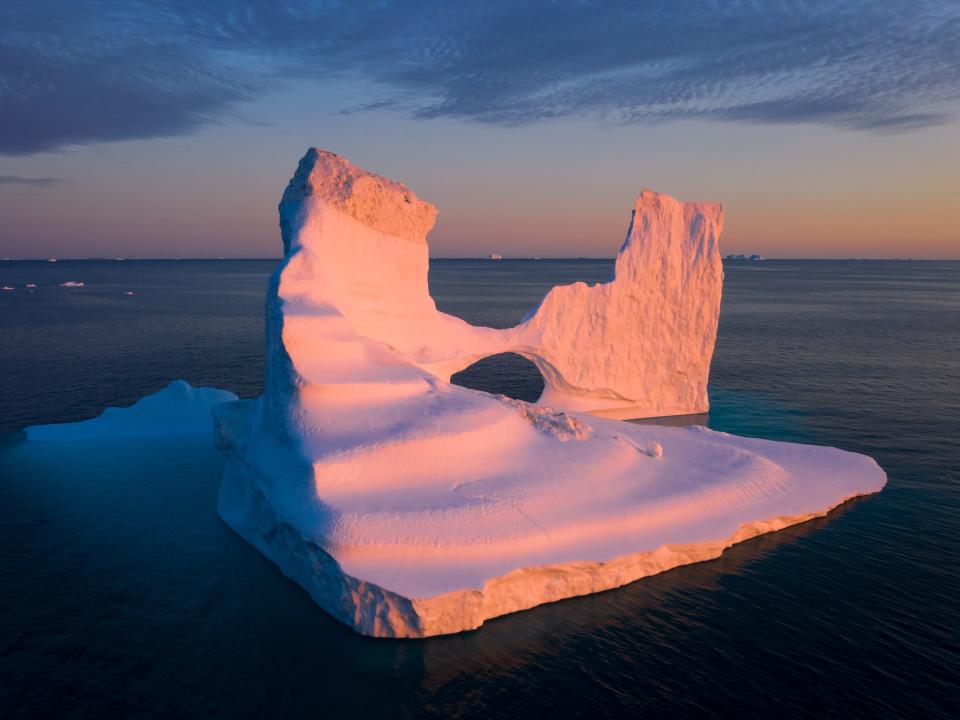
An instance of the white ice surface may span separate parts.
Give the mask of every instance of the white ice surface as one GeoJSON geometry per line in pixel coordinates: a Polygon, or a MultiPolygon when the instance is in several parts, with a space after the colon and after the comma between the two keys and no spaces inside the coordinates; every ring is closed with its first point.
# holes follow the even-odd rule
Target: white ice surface
{"type": "Polygon", "coordinates": [[[206,387],[197,388],[182,380],[177,380],[158,392],[140,399],[133,406],[120,408],[108,407],[97,417],[82,422],[39,425],[26,428],[26,434],[30,441],[62,441],[85,440],[106,437],[139,437],[155,435],[171,435],[212,431],[211,407],[221,403],[237,400],[237,396],[229,391],[206,387]]]}
{"type": "Polygon", "coordinates": [[[546,386],[540,403],[564,409],[615,414],[625,417],[654,417],[705,412],[708,408],[707,385],[719,314],[723,272],[717,245],[724,218],[719,204],[682,202],[645,189],[634,203],[632,219],[609,282],[590,285],[580,282],[551,289],[519,325],[505,329],[479,328],[437,310],[428,290],[428,233],[433,226],[437,210],[403,186],[360,169],[334,154],[312,150],[302,161],[281,202],[280,217],[286,255],[269,294],[283,304],[284,324],[304,327],[302,333],[327,350],[299,363],[330,378],[342,371],[360,377],[370,363],[351,355],[362,343],[375,342],[388,348],[393,362],[428,371],[429,376],[448,382],[452,374],[487,356],[510,351],[525,356],[539,368],[546,386]]]}
{"type": "Polygon", "coordinates": [[[227,458],[219,503],[219,514],[334,616],[365,635],[416,638],[474,628],[489,618],[567,597],[608,589],[681,564],[715,557],[732,543],[823,514],[848,498],[881,490],[886,476],[871,458],[828,448],[741,438],[708,430],[635,425],[576,412],[564,412],[450,385],[448,375],[472,359],[509,349],[537,361],[548,383],[545,398],[567,408],[609,411],[598,399],[659,414],[703,409],[722,281],[716,244],[723,217],[718,206],[685,204],[646,190],[637,200],[631,227],[611,283],[554,288],[527,321],[509,330],[480,329],[437,311],[426,286],[427,243],[436,211],[403,186],[359,169],[335,155],[312,149],[302,161],[279,206],[285,257],[271,279],[267,299],[267,376],[263,398],[220,405],[214,410],[217,442],[227,458]]]}

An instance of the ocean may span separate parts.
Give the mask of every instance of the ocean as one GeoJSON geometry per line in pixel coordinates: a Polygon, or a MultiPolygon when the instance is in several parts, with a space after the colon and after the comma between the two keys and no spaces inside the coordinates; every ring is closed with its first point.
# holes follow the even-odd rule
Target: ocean
{"type": "MultiPolygon", "coordinates": [[[[127,405],[179,378],[252,396],[262,389],[264,291],[274,260],[170,261],[68,261],[0,263],[0,313],[0,718],[129,718],[766,717],[799,718],[960,718],[960,262],[776,261],[726,263],[724,298],[711,379],[711,413],[677,420],[751,436],[832,445],[874,456],[890,477],[883,493],[848,503],[826,517],[739,544],[717,560],[683,567],[605,593],[560,602],[490,621],[475,632],[411,642],[362,638],[330,618],[299,588],[216,518],[216,496],[223,462],[207,441],[51,444],[29,444],[18,431],[27,425],[85,419],[109,405],[127,405]]],[[[478,324],[501,327],[517,323],[554,283],[608,280],[613,268],[609,260],[434,260],[429,285],[439,307],[478,324]]],[[[484,360],[456,377],[463,385],[535,400],[543,383],[535,367],[513,355],[484,360]]]]}

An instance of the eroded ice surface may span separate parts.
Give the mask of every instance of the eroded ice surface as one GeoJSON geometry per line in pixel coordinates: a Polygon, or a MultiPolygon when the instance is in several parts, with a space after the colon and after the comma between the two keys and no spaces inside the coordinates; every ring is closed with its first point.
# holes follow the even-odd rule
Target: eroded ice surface
{"type": "Polygon", "coordinates": [[[719,206],[683,203],[645,190],[640,196],[611,283],[554,288],[521,326],[506,330],[480,329],[437,311],[427,289],[427,235],[437,211],[403,186],[355,167],[336,155],[311,149],[301,162],[279,205],[285,257],[271,279],[267,299],[267,372],[264,397],[215,407],[217,442],[227,457],[218,508],[222,518],[308,591],[325,610],[362,633],[388,637],[419,637],[476,628],[486,619],[553,600],[608,589],[675,566],[716,556],[734,542],[823,514],[848,498],[882,489],[886,475],[870,458],[829,448],[746,439],[707,430],[635,425],[526,403],[450,385],[449,374],[483,356],[512,349],[535,360],[548,383],[543,400],[564,408],[604,411],[630,406],[638,416],[703,410],[722,279],[716,245],[723,218],[719,206]]]}
{"type": "MultiPolygon", "coordinates": [[[[720,306],[723,272],[717,244],[724,218],[719,204],[682,202],[645,189],[637,198],[627,235],[617,256],[613,279],[590,286],[581,282],[553,288],[519,326],[502,330],[473,326],[456,317],[438,311],[428,291],[428,249],[426,236],[435,222],[436,209],[403,186],[360,169],[332,153],[312,150],[306,155],[282,198],[280,220],[286,256],[271,291],[283,304],[285,323],[312,327],[324,343],[323,360],[303,358],[297,368],[300,373],[322,372],[321,382],[343,370],[360,378],[369,362],[357,356],[352,334],[388,347],[392,363],[419,368],[441,380],[487,356],[510,351],[528,357],[542,373],[546,387],[540,402],[556,407],[632,417],[654,417],[704,412],[708,409],[707,384],[720,306]]],[[[383,362],[373,360],[382,376],[383,362]]]]}
{"type": "Polygon", "coordinates": [[[61,441],[82,440],[109,437],[135,437],[210,432],[212,428],[211,407],[224,402],[237,400],[237,396],[229,391],[205,387],[197,388],[182,380],[177,380],[158,392],[140,399],[133,406],[120,408],[108,407],[97,417],[82,422],[39,425],[26,428],[27,438],[32,441],[61,441]]]}

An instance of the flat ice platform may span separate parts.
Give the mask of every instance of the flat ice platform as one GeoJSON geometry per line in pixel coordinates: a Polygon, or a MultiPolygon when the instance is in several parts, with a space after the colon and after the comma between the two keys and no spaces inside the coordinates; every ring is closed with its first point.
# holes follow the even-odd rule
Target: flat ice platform
{"type": "Polygon", "coordinates": [[[301,585],[330,614],[362,634],[380,637],[423,637],[474,629],[488,619],[549,602],[614,588],[677,566],[715,558],[737,542],[819,516],[852,497],[880,491],[887,479],[882,469],[868,457],[831,448],[743,438],[695,426],[686,428],[640,425],[553,411],[457,387],[435,407],[456,413],[422,411],[420,417],[435,418],[385,438],[326,453],[314,445],[307,455],[319,459],[303,465],[291,462],[288,448],[263,446],[262,434],[252,433],[262,400],[227,403],[214,411],[218,440],[228,459],[219,501],[220,517],[301,585]],[[261,446],[251,452],[251,438],[261,446]]]}

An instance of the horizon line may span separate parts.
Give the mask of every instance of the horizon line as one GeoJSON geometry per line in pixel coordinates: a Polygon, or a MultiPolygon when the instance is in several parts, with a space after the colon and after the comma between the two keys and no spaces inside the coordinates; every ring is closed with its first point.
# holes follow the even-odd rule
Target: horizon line
{"type": "MultiPolygon", "coordinates": [[[[283,256],[258,256],[176,257],[172,256],[128,257],[91,256],[81,257],[54,257],[1,257],[0,262],[41,262],[102,261],[125,262],[196,261],[275,261],[283,259],[283,256]]],[[[741,258],[729,258],[724,254],[720,259],[725,262],[760,263],[770,261],[847,261],[908,262],[960,262],[960,257],[897,257],[893,256],[879,257],[849,256],[850,257],[794,256],[764,256],[757,260],[751,260],[749,256],[741,258]]],[[[485,256],[431,256],[428,260],[481,260],[493,263],[507,261],[614,261],[617,256],[505,256],[495,260],[485,256]]],[[[734,255],[742,255],[739,253],[730,253],[734,255]]]]}

